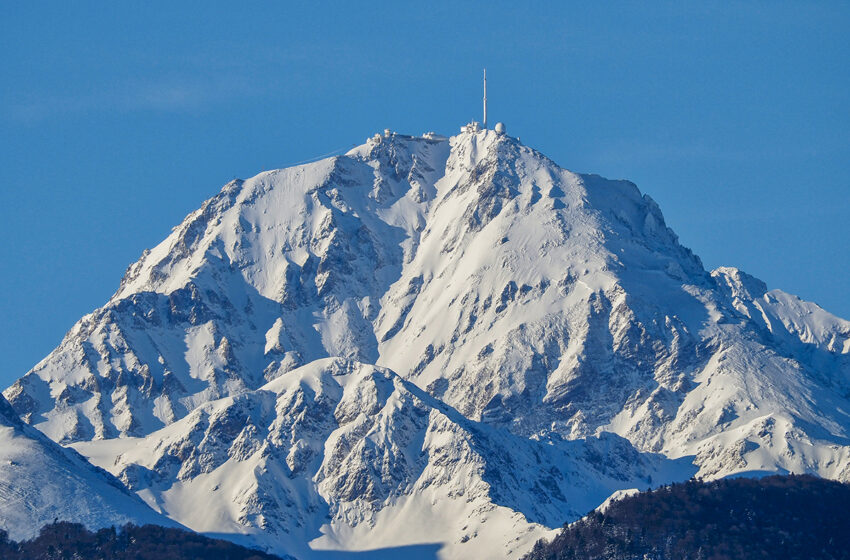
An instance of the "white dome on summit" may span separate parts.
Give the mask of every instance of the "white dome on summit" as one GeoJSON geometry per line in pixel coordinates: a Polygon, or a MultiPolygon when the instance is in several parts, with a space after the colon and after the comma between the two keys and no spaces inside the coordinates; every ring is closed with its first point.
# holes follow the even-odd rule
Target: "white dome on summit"
{"type": "Polygon", "coordinates": [[[494,129],[497,134],[505,134],[506,132],[506,127],[504,123],[500,122],[499,122],[495,125],[495,129],[494,129]]]}

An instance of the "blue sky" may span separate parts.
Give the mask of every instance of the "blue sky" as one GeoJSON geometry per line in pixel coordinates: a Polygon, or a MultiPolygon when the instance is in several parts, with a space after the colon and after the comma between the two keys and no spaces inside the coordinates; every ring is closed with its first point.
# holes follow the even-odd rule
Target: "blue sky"
{"type": "Polygon", "coordinates": [[[647,3],[462,2],[401,3],[390,2],[268,3],[157,3],[76,3],[5,2],[0,9],[0,170],[3,273],[0,277],[0,384],[6,386],[46,355],[80,316],[103,304],[117,287],[124,269],[226,182],[352,146],[385,127],[408,133],[454,133],[461,124],[480,116],[480,69],[487,66],[490,117],[570,170],[632,180],[659,202],[669,224],[710,268],[730,264],[850,319],[850,67],[850,3],[840,2],[647,3]]]}

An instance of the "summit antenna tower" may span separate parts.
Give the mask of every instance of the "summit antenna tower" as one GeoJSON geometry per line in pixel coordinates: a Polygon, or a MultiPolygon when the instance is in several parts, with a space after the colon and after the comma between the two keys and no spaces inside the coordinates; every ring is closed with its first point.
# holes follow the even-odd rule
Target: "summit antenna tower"
{"type": "Polygon", "coordinates": [[[486,71],[486,67],[484,70],[484,76],[483,85],[484,89],[483,104],[483,128],[486,129],[487,127],[487,88],[486,71]]]}

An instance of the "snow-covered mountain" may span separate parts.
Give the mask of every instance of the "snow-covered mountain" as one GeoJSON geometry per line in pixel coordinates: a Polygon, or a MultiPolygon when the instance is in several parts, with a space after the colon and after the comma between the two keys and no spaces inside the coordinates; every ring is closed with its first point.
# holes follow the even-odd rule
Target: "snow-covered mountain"
{"type": "Polygon", "coordinates": [[[709,273],[666,225],[658,206],[631,183],[569,172],[511,137],[486,130],[449,137],[378,136],[342,156],[230,183],[128,269],[118,291],[105,306],[82,318],[50,355],[4,393],[23,418],[59,443],[70,444],[126,482],[150,503],[193,529],[235,535],[308,559],[319,548],[363,549],[440,542],[442,558],[518,556],[524,544],[600,503],[613,491],[694,475],[713,477],[748,471],[808,472],[850,481],[850,323],[729,267],[709,273]]]}
{"type": "Polygon", "coordinates": [[[57,519],[81,523],[92,529],[130,523],[141,525],[148,523],[169,526],[178,526],[174,522],[156,513],[110,474],[92,465],[75,451],[63,448],[20,420],[4,397],[0,396],[0,527],[13,540],[29,539],[38,534],[40,527],[57,519]]]}
{"type": "Polygon", "coordinates": [[[468,419],[389,370],[340,358],[317,359],[272,381],[257,390],[206,403],[182,419],[146,437],[79,442],[73,447],[115,472],[128,487],[152,498],[152,505],[197,531],[245,535],[244,541],[303,558],[323,557],[311,549],[363,549],[439,543],[448,556],[496,558],[523,552],[566,517],[579,517],[622,486],[648,485],[651,480],[672,480],[695,472],[686,461],[673,462],[661,456],[637,453],[626,441],[609,433],[579,441],[534,441],[468,419]]]}

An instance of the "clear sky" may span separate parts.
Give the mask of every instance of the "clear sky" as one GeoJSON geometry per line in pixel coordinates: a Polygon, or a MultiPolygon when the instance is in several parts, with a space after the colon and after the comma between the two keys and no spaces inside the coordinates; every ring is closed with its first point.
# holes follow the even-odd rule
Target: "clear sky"
{"type": "Polygon", "coordinates": [[[386,126],[404,133],[455,133],[460,125],[480,115],[480,69],[487,66],[490,121],[506,121],[509,132],[571,170],[629,179],[659,202],[669,224],[708,267],[735,266],[850,319],[850,2],[601,2],[396,2],[313,2],[254,2],[3,2],[0,8],[0,226],[2,230],[0,290],[0,385],[6,386],[52,350],[78,318],[103,304],[116,289],[125,268],[230,179],[292,164],[357,144],[386,126]]]}

